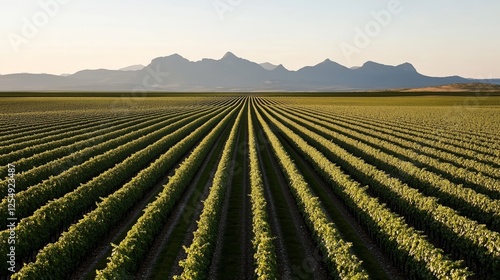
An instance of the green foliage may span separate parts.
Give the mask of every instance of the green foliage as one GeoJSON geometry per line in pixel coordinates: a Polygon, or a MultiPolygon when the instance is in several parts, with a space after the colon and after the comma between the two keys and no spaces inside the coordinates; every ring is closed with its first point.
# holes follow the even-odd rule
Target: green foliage
{"type": "MultiPolygon", "coordinates": [[[[223,117],[231,108],[229,107],[199,127],[170,149],[147,168],[142,170],[139,174],[117,191],[103,200],[96,209],[88,214],[77,223],[71,226],[67,232],[63,233],[57,242],[48,245],[38,253],[36,261],[25,266],[17,273],[13,275],[13,279],[23,279],[27,277],[52,277],[58,279],[64,279],[76,264],[77,260],[81,260],[93,247],[123,216],[126,212],[134,206],[137,202],[177,160],[181,156],[217,123],[221,121],[223,117]]],[[[135,231],[141,236],[140,241],[148,243],[152,241],[152,235],[144,233],[154,233],[153,229],[158,229],[160,223],[154,223],[135,227],[135,231]]],[[[129,260],[119,255],[123,247],[117,247],[112,255],[116,258],[120,258],[124,261],[129,260]]],[[[153,208],[151,212],[163,214],[157,210],[153,208]]],[[[161,219],[164,215],[155,215],[156,219],[161,219]]],[[[174,202],[168,200],[165,208],[174,202]]],[[[145,249],[137,244],[136,248],[145,249]]],[[[121,271],[115,275],[123,275],[121,271]]],[[[133,266],[125,266],[129,268],[133,266]]]]}
{"type": "MultiPolygon", "coordinates": [[[[393,205],[407,216],[425,226],[431,232],[449,243],[451,248],[455,248],[460,254],[467,255],[481,265],[482,270],[494,274],[495,267],[500,267],[500,249],[492,244],[500,244],[500,233],[489,230],[483,225],[460,215],[454,210],[439,204],[435,198],[422,195],[418,190],[411,188],[373,166],[354,156],[347,151],[313,132],[309,129],[327,132],[330,130],[299,117],[294,117],[282,110],[274,110],[272,113],[278,117],[307,141],[331,159],[338,163],[351,174],[355,174],[359,178],[364,178],[363,182],[370,185],[371,189],[393,205]],[[284,116],[290,117],[304,124],[303,126],[284,116]],[[278,111],[284,112],[280,115],[278,111]]],[[[365,147],[360,143],[357,147],[365,147]]],[[[329,125],[325,121],[322,125],[329,125]]]]}
{"type": "MultiPolygon", "coordinates": [[[[273,234],[269,223],[268,210],[258,151],[257,136],[268,142],[272,152],[311,235],[333,279],[366,279],[370,277],[348,243],[340,234],[288,153],[294,149],[322,178],[392,263],[409,279],[492,279],[500,274],[500,143],[498,115],[498,96],[483,98],[469,96],[457,97],[386,97],[392,93],[375,94],[384,98],[360,97],[353,93],[340,98],[323,93],[310,97],[286,97],[280,93],[273,97],[246,96],[238,97],[176,94],[168,97],[136,99],[109,113],[109,100],[81,98],[78,110],[67,100],[56,97],[45,103],[31,100],[5,100],[17,106],[3,106],[0,136],[0,173],[6,173],[6,163],[16,164],[16,216],[19,220],[16,230],[16,258],[19,263],[37,253],[36,260],[23,266],[11,279],[66,279],[94,248],[183,157],[187,156],[161,191],[109,257],[106,268],[97,272],[97,279],[133,279],[158,234],[220,135],[231,128],[223,149],[220,159],[191,244],[186,248],[187,256],[179,265],[184,269],[177,279],[206,279],[218,238],[221,217],[237,149],[236,143],[246,110],[248,126],[248,149],[250,193],[253,259],[255,279],[280,279],[273,234]],[[474,110],[448,106],[462,103],[475,97],[474,110]],[[265,133],[256,135],[259,128],[265,133]]],[[[7,199],[0,201],[1,243],[7,244],[9,233],[6,229],[7,199]]],[[[1,180],[0,192],[6,193],[7,181],[1,180]]],[[[7,271],[5,262],[0,276],[5,279],[7,271]]],[[[6,255],[8,246],[1,246],[0,255],[6,255]]]]}
{"type": "Polygon", "coordinates": [[[252,118],[251,108],[249,102],[248,113],[248,129],[249,141],[248,145],[249,149],[250,169],[251,200],[252,206],[252,223],[254,236],[252,242],[254,250],[254,256],[256,268],[255,272],[257,279],[262,280],[279,279],[277,268],[276,254],[271,229],[268,220],[268,216],[266,210],[266,201],[264,191],[264,187],[258,159],[256,137],[252,118]]]}
{"type": "Polygon", "coordinates": [[[344,241],[335,228],[333,224],[329,222],[317,198],[313,196],[307,184],[293,162],[288,155],[276,136],[257,110],[255,110],[255,114],[269,141],[279,162],[280,167],[286,176],[290,185],[292,192],[296,198],[300,210],[305,218],[307,223],[314,235],[324,255],[332,276],[337,279],[368,279],[368,275],[361,266],[361,262],[358,259],[351,251],[351,244],[344,241]]]}
{"type": "MultiPolygon", "coordinates": [[[[89,159],[133,140],[139,135],[147,134],[159,129],[175,121],[177,114],[173,113],[166,116],[156,115],[140,118],[135,115],[131,117],[129,122],[92,133],[84,140],[76,142],[70,145],[62,146],[37,153],[32,156],[20,159],[13,162],[19,170],[27,170],[17,175],[17,179],[23,182],[19,187],[18,192],[26,189],[46,179],[50,176],[57,175],[66,170],[89,159]],[[142,134],[137,133],[142,130],[142,134]]],[[[7,185],[0,181],[0,192],[5,193],[7,185]]],[[[0,172],[5,171],[6,167],[0,167],[0,172]]]]}
{"type": "MultiPolygon", "coordinates": [[[[156,158],[159,154],[163,153],[182,139],[216,113],[203,112],[204,117],[198,114],[192,117],[185,119],[193,121],[185,126],[181,129],[166,135],[158,141],[150,143],[146,148],[133,154],[120,163],[84,184],[81,185],[75,190],[66,194],[62,197],[52,201],[37,210],[30,216],[21,220],[16,229],[18,240],[16,246],[16,254],[18,258],[23,258],[31,252],[36,251],[42,248],[50,237],[61,229],[70,224],[77,217],[93,206],[100,197],[104,197],[117,190],[130,179],[131,174],[135,174],[140,171],[143,167],[156,158]]],[[[182,155],[181,152],[186,152],[187,146],[176,154],[171,154],[170,165],[173,165],[178,158],[182,155]]],[[[7,240],[9,234],[9,230],[5,230],[0,233],[0,241],[7,240]]],[[[6,248],[2,248],[0,251],[6,250],[6,248]]]]}
{"type": "MultiPolygon", "coordinates": [[[[349,136],[360,141],[377,147],[382,150],[404,158],[410,159],[414,162],[424,166],[428,166],[463,182],[472,188],[477,189],[494,199],[500,198],[500,183],[493,178],[500,178],[500,172],[495,166],[478,161],[472,156],[472,152],[485,152],[484,147],[469,143],[470,136],[454,136],[442,133],[438,136],[430,135],[429,128],[421,128],[414,124],[409,127],[392,123],[382,123],[368,120],[330,114],[316,110],[309,110],[305,108],[294,109],[288,106],[288,112],[302,119],[310,121],[329,129],[349,136]],[[443,150],[443,142],[449,142],[466,147],[470,153],[469,157],[461,156],[449,151],[443,150]],[[428,141],[428,138],[436,141],[428,141]]],[[[481,137],[478,141],[487,143],[486,139],[481,137]]],[[[435,128],[437,132],[443,129],[435,128]]],[[[486,151],[491,153],[492,148],[486,151]]]]}
{"type": "Polygon", "coordinates": [[[189,280],[204,279],[208,277],[207,272],[215,246],[216,241],[219,228],[219,223],[222,212],[222,208],[226,191],[231,179],[232,160],[235,149],[238,131],[245,105],[243,105],[232,128],[223,150],[222,155],[217,168],[208,197],[204,202],[204,207],[198,222],[198,228],[194,233],[194,237],[191,245],[186,250],[187,257],[180,262],[180,266],[184,268],[181,275],[173,277],[176,279],[185,279],[189,280]]]}
{"type": "Polygon", "coordinates": [[[138,265],[154,240],[163,227],[164,222],[171,210],[182,194],[203,161],[204,158],[216,140],[234,114],[236,108],[229,107],[222,113],[205,124],[187,138],[192,143],[201,136],[206,134],[215,123],[218,123],[203,139],[194,150],[183,162],[176,171],[155,201],[149,204],[146,208],[143,215],[139,219],[119,245],[114,248],[106,268],[97,272],[97,279],[113,279],[125,273],[132,273],[137,269],[138,265]],[[223,119],[221,115],[226,115],[223,119]]]}
{"type": "MultiPolygon", "coordinates": [[[[24,191],[20,187],[16,196],[16,201],[18,206],[16,209],[16,216],[18,219],[26,217],[30,215],[36,210],[52,199],[60,197],[69,192],[74,190],[80,184],[87,181],[93,177],[97,176],[106,170],[113,167],[118,163],[124,160],[132,154],[146,148],[156,141],[160,140],[167,134],[178,130],[192,121],[199,119],[201,114],[179,119],[178,121],[162,127],[157,130],[144,135],[142,131],[136,131],[130,138],[131,141],[114,149],[108,148],[106,152],[96,156],[79,165],[74,166],[60,174],[52,177],[24,191]]],[[[0,218],[6,221],[7,215],[8,203],[5,197],[0,204],[0,218]]],[[[106,142],[105,146],[112,146],[112,143],[106,142]]],[[[101,147],[95,147],[91,149],[101,149],[101,147]]],[[[51,166],[58,165],[55,161],[51,166]]]]}
{"type": "Polygon", "coordinates": [[[270,121],[294,143],[305,158],[315,165],[316,169],[324,178],[330,182],[335,192],[342,197],[349,208],[356,213],[363,224],[368,226],[381,244],[396,262],[400,264],[402,270],[413,276],[425,279],[436,278],[465,279],[473,274],[458,262],[454,262],[447,258],[442,250],[436,248],[421,234],[406,224],[403,219],[390,211],[375,198],[369,196],[364,188],[354,181],[337,166],[331,162],[315,148],[309,144],[291,130],[263,111],[270,121]]]}

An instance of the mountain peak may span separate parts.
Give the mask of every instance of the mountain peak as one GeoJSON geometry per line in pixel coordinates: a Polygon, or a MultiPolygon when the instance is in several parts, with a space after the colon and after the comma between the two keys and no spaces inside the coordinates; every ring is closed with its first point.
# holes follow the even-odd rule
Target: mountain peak
{"type": "Polygon", "coordinates": [[[399,65],[398,66],[394,66],[386,65],[378,63],[371,61],[367,61],[367,62],[363,64],[362,69],[374,69],[372,70],[379,69],[395,69],[402,70],[408,72],[413,72],[417,73],[417,71],[413,65],[407,62],[399,65]]]}
{"type": "Polygon", "coordinates": [[[280,64],[274,68],[273,71],[289,71],[281,64],[280,64]]]}
{"type": "Polygon", "coordinates": [[[276,69],[278,66],[279,65],[275,65],[268,62],[263,63],[259,64],[259,65],[265,69],[270,71],[276,69]]]}
{"type": "Polygon", "coordinates": [[[310,66],[302,68],[303,69],[315,69],[313,68],[319,69],[323,69],[323,71],[343,71],[348,69],[348,68],[336,62],[329,59],[325,59],[325,60],[321,62],[314,66],[310,66]]]}
{"type": "MultiPolygon", "coordinates": [[[[362,67],[352,70],[334,61],[327,59],[314,66],[307,66],[295,71],[289,71],[282,65],[275,65],[268,63],[259,64],[236,56],[231,52],[227,52],[222,59],[203,59],[199,61],[191,61],[178,54],[154,58],[147,68],[134,72],[111,70],[87,70],[81,71],[67,77],[51,75],[31,74],[18,74],[0,75],[0,91],[31,90],[35,91],[48,90],[60,90],[125,91],[132,90],[139,86],[148,91],[246,91],[273,91],[277,90],[288,91],[329,91],[425,87],[443,84],[466,83],[472,81],[458,77],[431,77],[420,75],[410,63],[404,63],[398,66],[386,65],[370,61],[366,62],[362,67]],[[145,73],[152,70],[158,73],[145,73]],[[274,70],[266,71],[266,67],[274,70]],[[148,82],[147,77],[151,78],[148,82]]],[[[500,83],[497,79],[494,83],[500,83]]]]}
{"type": "Polygon", "coordinates": [[[179,59],[183,59],[185,58],[180,55],[176,53],[173,54],[165,57],[166,58],[179,59]]]}
{"type": "Polygon", "coordinates": [[[395,66],[392,66],[379,63],[371,61],[366,61],[362,66],[357,69],[353,70],[355,71],[359,71],[364,72],[366,71],[374,73],[379,73],[377,74],[383,73],[381,72],[387,73],[387,71],[393,71],[396,69],[395,66]]]}
{"type": "Polygon", "coordinates": [[[410,63],[406,62],[407,63],[404,63],[400,65],[396,66],[396,68],[402,69],[402,70],[410,72],[417,72],[417,71],[414,66],[410,63]]]}
{"type": "Polygon", "coordinates": [[[360,68],[372,67],[376,66],[374,67],[379,66],[385,66],[385,65],[371,61],[368,61],[364,63],[360,68]]]}
{"type": "Polygon", "coordinates": [[[222,58],[222,60],[227,60],[238,59],[238,57],[231,52],[227,52],[222,58]]]}
{"type": "Polygon", "coordinates": [[[153,59],[152,63],[157,63],[163,61],[171,61],[180,62],[189,61],[180,55],[176,53],[171,55],[163,57],[158,57],[154,59],[153,59]]]}

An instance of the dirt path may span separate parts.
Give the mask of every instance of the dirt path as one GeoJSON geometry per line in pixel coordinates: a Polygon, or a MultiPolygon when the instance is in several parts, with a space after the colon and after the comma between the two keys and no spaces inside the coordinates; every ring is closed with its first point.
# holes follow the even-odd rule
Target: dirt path
{"type": "Polygon", "coordinates": [[[247,140],[248,134],[246,113],[243,113],[243,118],[239,129],[236,150],[232,160],[232,181],[229,186],[226,195],[223,207],[223,212],[219,226],[219,234],[209,273],[209,279],[253,279],[253,251],[251,241],[252,235],[249,181],[247,140]]]}
{"type": "MultiPolygon", "coordinates": [[[[266,203],[269,222],[272,232],[273,236],[275,237],[274,244],[276,252],[277,264],[279,272],[283,279],[291,278],[291,267],[285,245],[282,230],[280,226],[279,220],[276,214],[277,212],[277,207],[274,200],[272,199],[272,195],[270,189],[270,182],[265,171],[265,167],[263,163],[264,157],[261,147],[264,147],[260,145],[257,149],[257,154],[259,163],[259,167],[261,171],[265,194],[266,203]]],[[[267,152],[265,155],[267,156],[267,152]]]]}
{"type": "Polygon", "coordinates": [[[182,158],[178,162],[167,174],[156,183],[154,187],[149,190],[146,194],[120,222],[119,224],[115,226],[113,230],[106,235],[95,249],[89,254],[87,259],[79,264],[78,269],[72,274],[71,279],[77,279],[81,280],[88,279],[93,279],[95,276],[95,270],[104,268],[106,262],[106,258],[110,255],[112,248],[111,243],[118,244],[126,235],[128,231],[143,213],[143,211],[148,204],[155,199],[156,196],[163,190],[163,186],[168,182],[170,176],[174,174],[175,170],[182,161],[194,150],[195,146],[182,158]]]}
{"type": "Polygon", "coordinates": [[[353,251],[363,262],[364,267],[370,275],[371,279],[387,279],[402,280],[406,278],[402,274],[383,253],[381,249],[377,246],[349,210],[345,206],[341,199],[336,196],[329,185],[316,173],[311,165],[298,154],[295,147],[280,134],[279,137],[287,151],[303,174],[315,195],[319,197],[325,211],[340,233],[344,240],[353,243],[353,251]]]}
{"type": "MultiPolygon", "coordinates": [[[[263,179],[266,190],[267,197],[266,198],[268,202],[272,201],[270,216],[270,221],[273,232],[277,237],[275,245],[277,251],[278,263],[279,269],[283,279],[329,279],[327,268],[323,261],[319,250],[312,238],[310,233],[299,211],[295,200],[289,189],[289,185],[279,168],[279,164],[276,160],[273,154],[272,149],[267,141],[263,141],[263,137],[259,137],[260,150],[258,149],[259,157],[262,167],[263,179]]],[[[264,135],[261,128],[257,125],[257,131],[260,136],[264,135]]]]}
{"type": "Polygon", "coordinates": [[[125,236],[127,232],[139,218],[143,214],[143,210],[152,199],[163,189],[163,185],[167,183],[169,176],[173,175],[173,170],[170,170],[168,174],[165,176],[152,188],[147,193],[133,208],[120,222],[117,226],[102,239],[99,245],[90,253],[88,258],[80,264],[71,277],[71,279],[77,279],[81,280],[88,279],[93,279],[95,276],[95,270],[103,268],[103,262],[109,255],[112,249],[111,243],[116,244],[125,236]]]}
{"type": "Polygon", "coordinates": [[[193,238],[193,234],[197,227],[197,221],[201,213],[203,205],[202,201],[208,196],[208,192],[220,157],[224,141],[227,137],[231,126],[229,124],[219,137],[206,157],[192,181],[180,200],[174,208],[169,217],[164,227],[152,245],[150,250],[140,267],[135,279],[165,279],[168,274],[168,279],[182,272],[179,262],[187,256],[181,246],[189,246],[193,238]],[[161,269],[161,274],[157,273],[161,269]]]}

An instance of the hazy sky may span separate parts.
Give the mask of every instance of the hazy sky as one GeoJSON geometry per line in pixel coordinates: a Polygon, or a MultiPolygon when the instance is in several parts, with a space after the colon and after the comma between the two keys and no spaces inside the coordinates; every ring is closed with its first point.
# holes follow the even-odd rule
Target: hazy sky
{"type": "Polygon", "coordinates": [[[317,0],[313,1],[283,0],[36,0],[0,0],[0,74],[23,72],[59,74],[98,68],[116,69],[134,64],[148,64],[153,58],[178,53],[192,61],[206,57],[219,59],[227,50],[252,61],[282,64],[292,71],[307,65],[314,65],[328,58],[347,66],[361,65],[368,60],[391,65],[410,62],[423,74],[437,76],[456,75],[479,78],[500,78],[500,0],[467,1],[463,0],[356,0],[317,0]]]}

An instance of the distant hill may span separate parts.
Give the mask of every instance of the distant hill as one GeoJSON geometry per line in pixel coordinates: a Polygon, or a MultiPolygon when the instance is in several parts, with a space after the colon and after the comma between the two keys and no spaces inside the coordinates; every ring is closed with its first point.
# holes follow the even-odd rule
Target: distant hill
{"type": "Polygon", "coordinates": [[[268,70],[273,70],[279,66],[277,65],[275,65],[268,62],[263,63],[259,64],[261,66],[265,69],[268,70]]]}
{"type": "Polygon", "coordinates": [[[460,84],[484,81],[467,79],[458,76],[442,77],[429,77],[418,72],[412,64],[408,63],[392,66],[369,61],[360,67],[348,68],[329,59],[313,66],[307,66],[295,71],[288,70],[282,65],[274,65],[270,63],[259,64],[239,57],[229,51],[220,59],[212,59],[206,58],[196,62],[190,61],[178,54],[153,59],[148,66],[135,65],[117,70],[98,69],[94,70],[83,70],[68,76],[62,76],[43,74],[18,74],[0,75],[0,91],[157,91],[193,91],[197,92],[220,91],[234,91],[238,92],[253,91],[349,91],[422,88],[431,88],[451,84],[460,84]]]}
{"type": "Polygon", "coordinates": [[[500,92],[500,85],[496,84],[486,83],[467,83],[465,84],[450,84],[431,87],[416,88],[399,90],[405,92],[472,92],[476,91],[485,92],[500,92]]]}
{"type": "Polygon", "coordinates": [[[133,65],[119,69],[121,71],[134,71],[141,70],[146,67],[143,65],[137,64],[139,65],[133,65]]]}

